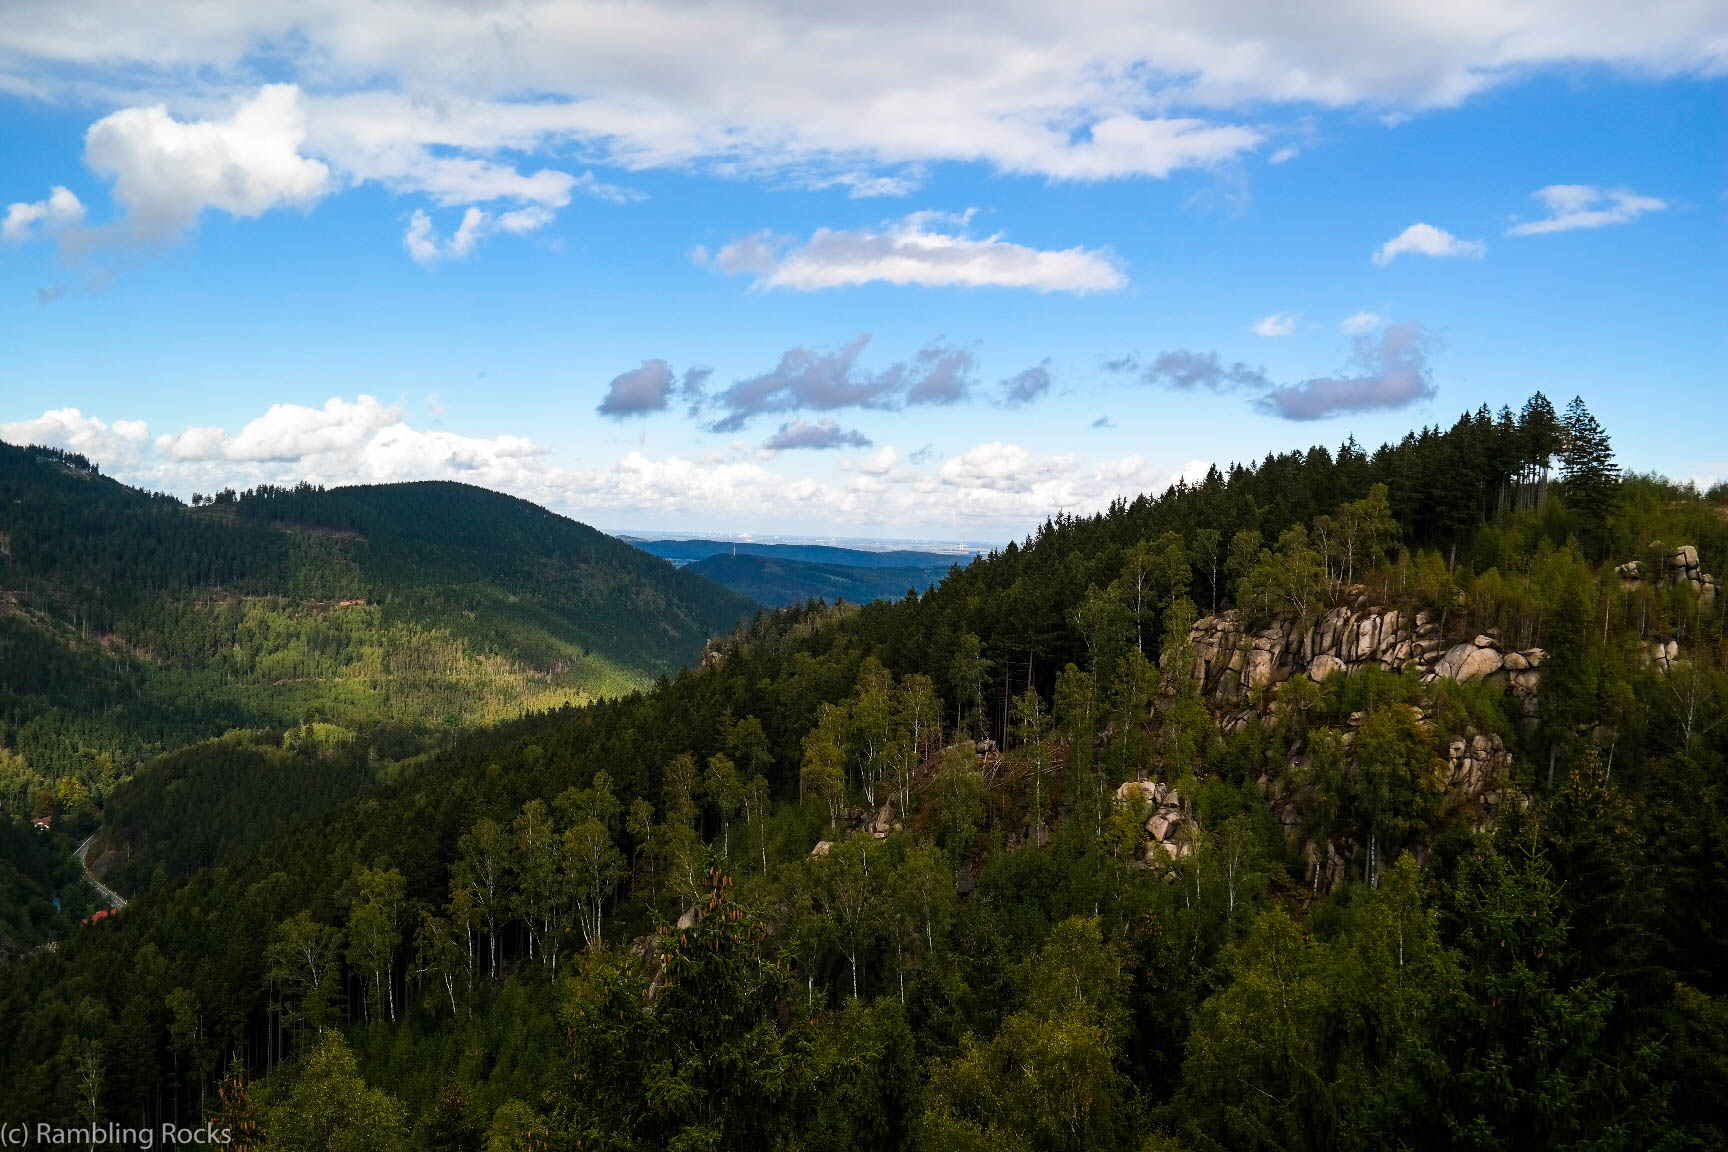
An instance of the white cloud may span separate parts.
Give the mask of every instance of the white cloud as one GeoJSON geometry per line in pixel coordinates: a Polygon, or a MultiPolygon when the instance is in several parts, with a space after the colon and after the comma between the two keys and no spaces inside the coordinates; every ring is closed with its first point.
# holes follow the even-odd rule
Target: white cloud
{"type": "Polygon", "coordinates": [[[139,421],[116,421],[110,424],[96,417],[85,416],[78,407],[46,411],[37,419],[0,424],[0,440],[19,445],[37,444],[65,449],[83,454],[102,465],[118,470],[131,469],[147,453],[150,448],[147,423],[139,421]]]}
{"type": "Polygon", "coordinates": [[[95,171],[114,179],[113,196],[126,209],[128,226],[139,236],[158,239],[190,227],[205,208],[214,208],[238,217],[255,217],[280,206],[309,208],[330,189],[330,171],[324,163],[300,153],[306,138],[306,115],[299,89],[290,83],[263,86],[253,98],[239,102],[227,119],[184,122],[173,118],[164,105],[123,109],[95,122],[86,134],[85,161],[95,171]]]}
{"type": "Polygon", "coordinates": [[[81,223],[86,210],[75,194],[63,186],[54,186],[46,199],[34,203],[18,202],[10,204],[0,225],[0,237],[9,242],[18,243],[29,239],[36,234],[38,224],[41,231],[50,234],[81,223]]]}
{"type": "Polygon", "coordinates": [[[900,458],[894,446],[886,445],[876,451],[856,460],[848,459],[842,462],[841,467],[868,475],[879,476],[888,474],[893,471],[900,458]]]}
{"type": "Polygon", "coordinates": [[[362,395],[351,401],[336,397],[320,408],[279,404],[235,433],[216,426],[151,437],[144,421],[103,421],[72,408],[49,412],[37,419],[0,425],[0,438],[80,450],[125,482],[181,494],[309,480],[326,486],[439,479],[466,482],[514,494],[583,520],[605,524],[714,523],[723,517],[743,526],[854,525],[865,531],[945,530],[951,533],[1017,535],[1056,512],[1092,513],[1119,497],[1163,487],[1177,474],[1158,470],[1138,456],[1087,463],[1073,454],[1039,456],[1018,443],[984,443],[931,465],[924,449],[904,461],[892,447],[842,461],[813,476],[804,471],[816,453],[759,456],[746,444],[735,444],[729,454],[652,457],[637,449],[614,461],[579,467],[556,466],[545,446],[522,436],[476,437],[412,427],[399,409],[362,395]]]}
{"type": "Polygon", "coordinates": [[[1373,311],[1365,310],[1360,310],[1343,319],[1340,323],[1340,328],[1347,334],[1359,334],[1371,331],[1381,326],[1383,322],[1382,317],[1373,311]]]}
{"type": "Polygon", "coordinates": [[[332,397],[321,410],[293,404],[275,404],[262,416],[246,424],[236,436],[219,427],[191,427],[182,433],[157,436],[154,447],[161,453],[177,461],[208,461],[289,462],[326,454],[351,452],[363,446],[379,431],[402,423],[401,407],[384,405],[372,396],[362,394],[353,403],[332,397]]]}
{"type": "Polygon", "coordinates": [[[722,247],[711,260],[714,268],[728,274],[751,273],[760,287],[810,291],[875,282],[909,285],[975,287],[991,286],[1080,293],[1114,290],[1127,284],[1115,258],[1106,251],[1078,247],[1062,250],[1041,250],[1008,242],[998,234],[976,239],[967,233],[971,212],[957,216],[921,211],[872,229],[850,231],[819,228],[806,243],[786,249],[784,240],[766,232],[740,238],[722,247]]]}
{"type": "Polygon", "coordinates": [[[1605,189],[1584,185],[1552,185],[1538,190],[1532,194],[1549,214],[1547,218],[1520,223],[1507,229],[1507,236],[1541,235],[1580,229],[1592,229],[1628,222],[1646,213],[1666,210],[1670,206],[1667,201],[1633,192],[1627,189],[1605,189]]]}
{"type": "Polygon", "coordinates": [[[1263,317],[1251,326],[1251,331],[1263,337],[1280,337],[1289,335],[1293,332],[1300,317],[1297,313],[1280,312],[1263,317]]]}
{"type": "Polygon", "coordinates": [[[537,230],[552,222],[556,215],[549,209],[537,205],[496,213],[474,206],[466,208],[456,229],[447,240],[440,240],[430,216],[423,210],[414,210],[403,236],[404,248],[417,263],[428,264],[444,259],[461,259],[470,255],[484,237],[497,232],[520,235],[537,230]]]}
{"type": "Polygon", "coordinates": [[[1293,145],[1287,145],[1279,148],[1268,157],[1268,163],[1272,165],[1280,165],[1296,158],[1300,153],[1300,149],[1293,145]]]}
{"type": "Polygon", "coordinates": [[[1485,251],[1485,245],[1479,241],[1462,240],[1444,230],[1425,223],[1415,223],[1382,245],[1373,255],[1373,262],[1380,266],[1388,265],[1401,254],[1410,253],[1439,258],[1448,257],[1481,257],[1485,251]]]}
{"type": "MultiPolygon", "coordinates": [[[[70,104],[95,100],[123,110],[107,120],[141,220],[172,232],[209,205],[240,215],[318,199],[333,172],[346,182],[372,181],[452,207],[508,201],[558,209],[575,192],[622,200],[636,195],[611,183],[506,157],[557,155],[628,170],[693,168],[875,195],[904,195],[933,163],[962,162],[1067,181],[1166,176],[1179,169],[1225,165],[1265,145],[1266,109],[1358,108],[1393,119],[1458,102],[1546,67],[1607,66],[1643,79],[1728,72],[1728,10],[1713,0],[1523,0],[1515,5],[1357,4],[1345,10],[1314,0],[1247,8],[1201,0],[1149,0],[1145,3],[955,0],[935,14],[917,5],[802,5],[746,0],[497,4],[407,0],[315,0],[297,4],[128,3],[123,0],[14,0],[0,26],[0,90],[70,104]],[[245,91],[263,69],[305,89],[303,135],[293,118],[238,133],[211,101],[245,91]],[[181,162],[140,166],[141,155],[160,160],[171,137],[181,162]]],[[[1269,156],[1278,163],[1294,154],[1288,144],[1269,156]]]]}
{"type": "Polygon", "coordinates": [[[770,276],[781,257],[782,249],[796,243],[794,238],[777,236],[767,229],[756,233],[736,238],[725,244],[710,258],[705,249],[699,246],[691,255],[697,264],[711,263],[716,270],[726,275],[752,274],[760,278],[770,276]]]}

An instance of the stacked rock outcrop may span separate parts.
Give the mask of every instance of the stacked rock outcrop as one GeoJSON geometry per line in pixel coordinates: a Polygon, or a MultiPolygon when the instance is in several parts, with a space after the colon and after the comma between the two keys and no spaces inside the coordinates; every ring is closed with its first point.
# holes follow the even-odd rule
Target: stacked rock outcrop
{"type": "Polygon", "coordinates": [[[1143,799],[1150,811],[1145,827],[1149,838],[1144,859],[1148,862],[1155,860],[1160,849],[1172,859],[1181,859],[1192,850],[1191,837],[1188,833],[1189,818],[1182,798],[1174,788],[1162,782],[1131,780],[1119,785],[1116,794],[1117,802],[1126,805],[1143,799]]]}
{"type": "Polygon", "coordinates": [[[1502,682],[1520,697],[1526,714],[1534,717],[1543,651],[1536,648],[1519,651],[1503,649],[1496,636],[1484,633],[1467,642],[1447,646],[1432,616],[1359,603],[1355,606],[1340,607],[1322,615],[1308,630],[1298,630],[1281,621],[1262,631],[1248,634],[1239,612],[1234,609],[1203,618],[1194,625],[1189,638],[1196,654],[1195,674],[1212,704],[1226,708],[1256,689],[1283,682],[1299,671],[1318,683],[1335,672],[1352,673],[1371,664],[1393,672],[1415,664],[1427,680],[1448,679],[1463,682],[1486,680],[1502,682]]]}
{"type": "MultiPolygon", "coordinates": [[[[1658,544],[1653,547],[1659,552],[1654,578],[1658,584],[1689,584],[1698,595],[1700,608],[1707,612],[1714,611],[1721,591],[1721,581],[1715,576],[1703,571],[1696,547],[1687,544],[1667,550],[1658,544]]],[[[1632,560],[1618,566],[1615,570],[1625,590],[1635,589],[1646,575],[1646,564],[1637,560],[1632,560]]]]}

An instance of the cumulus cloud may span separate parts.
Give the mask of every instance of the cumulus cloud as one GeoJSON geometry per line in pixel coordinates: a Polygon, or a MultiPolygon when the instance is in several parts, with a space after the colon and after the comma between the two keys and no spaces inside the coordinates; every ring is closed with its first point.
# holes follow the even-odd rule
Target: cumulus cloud
{"type": "Polygon", "coordinates": [[[54,186],[45,200],[34,202],[16,202],[9,205],[3,219],[0,219],[0,238],[13,243],[21,243],[39,233],[54,234],[83,222],[85,208],[74,193],[63,186],[54,186]]]}
{"type": "Polygon", "coordinates": [[[1275,388],[1255,402],[1258,410],[1287,420],[1310,421],[1338,414],[1403,408],[1433,398],[1436,392],[1428,362],[1433,340],[1421,325],[1413,323],[1392,324],[1376,333],[1363,333],[1355,338],[1350,368],[1342,373],[1275,388]]]}
{"type": "Polygon", "coordinates": [[[842,428],[831,418],[823,418],[814,424],[795,419],[782,425],[763,445],[765,449],[774,452],[799,449],[824,450],[848,447],[863,448],[872,446],[872,441],[859,432],[842,428]]]}
{"type": "Polygon", "coordinates": [[[486,236],[496,233],[522,235],[542,228],[556,219],[552,211],[538,204],[497,214],[473,205],[466,209],[453,233],[447,238],[440,238],[430,216],[423,209],[413,211],[403,237],[404,248],[417,263],[427,265],[441,260],[467,258],[486,236]]]}
{"type": "Polygon", "coordinates": [[[844,230],[820,228],[803,244],[764,232],[732,240],[712,256],[711,265],[725,274],[752,274],[756,287],[810,291],[876,282],[904,285],[1026,288],[1045,293],[1057,291],[1083,294],[1120,288],[1127,282],[1114,257],[1105,251],[1078,247],[1061,250],[1042,250],[1011,243],[998,234],[975,238],[969,234],[970,212],[958,215],[921,211],[872,229],[844,230]]]}
{"type": "Polygon", "coordinates": [[[60,448],[79,453],[105,466],[122,472],[135,466],[151,449],[147,422],[121,420],[108,423],[93,416],[86,416],[76,406],[44,412],[40,418],[0,424],[0,440],[19,445],[41,445],[60,448]]]}
{"type": "Polygon", "coordinates": [[[1377,313],[1367,310],[1359,310],[1340,321],[1340,328],[1345,332],[1351,334],[1358,334],[1376,329],[1383,323],[1382,319],[1377,313]]]}
{"type": "Polygon", "coordinates": [[[290,484],[302,479],[328,485],[432,479],[461,480],[546,501],[551,492],[543,486],[545,450],[527,438],[507,435],[483,439],[415,428],[406,423],[400,410],[363,394],[352,401],[334,397],[321,408],[279,403],[235,433],[221,427],[196,427],[152,437],[145,421],[116,421],[109,425],[74,408],[48,412],[38,419],[0,424],[0,439],[15,443],[38,442],[81,452],[102,464],[109,473],[132,484],[183,494],[264,483],[290,484]]]}
{"type": "MultiPolygon", "coordinates": [[[[739,449],[732,454],[652,457],[638,451],[589,467],[559,467],[544,446],[521,436],[474,437],[413,427],[395,409],[363,395],[352,401],[337,398],[320,408],[279,404],[237,432],[207,427],[152,438],[144,421],[107,422],[73,408],[47,412],[37,419],[0,424],[0,439],[56,445],[85,453],[121,480],[178,494],[309,480],[326,486],[436,479],[461,481],[508,492],[593,523],[716,523],[716,517],[757,525],[856,525],[868,530],[938,530],[968,536],[994,531],[1004,537],[1020,534],[1055,512],[1090,514],[1122,496],[1159,488],[1175,478],[1136,456],[1089,462],[1071,454],[1044,457],[1018,444],[992,441],[937,461],[927,446],[903,462],[891,446],[846,461],[825,479],[769,467],[778,457],[739,449]]],[[[801,423],[821,433],[831,422],[801,423]]],[[[831,428],[844,444],[845,429],[831,428]]]]}
{"type": "Polygon", "coordinates": [[[1003,403],[1011,407],[1025,406],[1039,399],[1050,390],[1053,380],[1049,367],[1049,360],[1025,369],[1002,383],[1003,403]]]}
{"type": "Polygon", "coordinates": [[[637,416],[667,409],[675,380],[673,370],[665,360],[649,359],[637,368],[619,374],[610,381],[606,395],[596,409],[599,414],[614,418],[637,416]]]}
{"type": "Polygon", "coordinates": [[[1583,16],[1574,0],[1476,6],[1465,20],[1430,4],[1356,5],[1343,35],[1334,9],[1312,0],[1268,6],[1247,20],[1233,6],[1183,0],[1130,4],[1033,0],[1011,6],[966,0],[943,6],[935,36],[928,11],[915,5],[766,5],[740,0],[514,5],[373,1],[304,5],[117,4],[112,0],[19,0],[0,27],[1,86],[52,100],[99,92],[118,102],[198,105],[211,85],[261,68],[309,88],[309,154],[350,177],[423,192],[452,207],[504,197],[548,205],[566,174],[510,168],[501,155],[584,155],[621,170],[696,167],[810,185],[826,178],[858,195],[900,193],[924,165],[957,161],[1069,181],[1164,176],[1179,169],[1227,164],[1264,144],[1265,108],[1363,108],[1389,116],[1452,105],[1542,68],[1598,64],[1648,79],[1728,70],[1728,20],[1719,4],[1592,0],[1583,16]]]}
{"type": "Polygon", "coordinates": [[[893,445],[886,445],[876,451],[862,458],[843,461],[842,468],[868,475],[879,476],[891,473],[900,459],[893,445]]]}
{"type": "Polygon", "coordinates": [[[1548,216],[1543,219],[1519,223],[1507,229],[1507,236],[1541,235],[1580,229],[1591,229],[1626,223],[1646,213],[1666,210],[1671,205],[1665,200],[1636,193],[1628,189],[1606,189],[1585,185],[1552,185],[1538,190],[1531,195],[1542,204],[1548,216]]]}
{"type": "Polygon", "coordinates": [[[714,397],[725,413],[709,426],[716,432],[736,431],[753,417],[767,413],[858,408],[894,409],[906,405],[955,403],[968,395],[974,382],[975,354],[970,350],[937,342],[923,348],[908,361],[896,362],[875,373],[860,366],[859,359],[871,337],[863,333],[838,349],[818,352],[800,346],[786,351],[772,371],[737,381],[714,397]]]}
{"type": "Polygon", "coordinates": [[[1376,265],[1387,266],[1401,254],[1416,254],[1439,258],[1452,257],[1480,258],[1485,253],[1485,245],[1479,241],[1462,240],[1444,230],[1425,223],[1415,223],[1382,245],[1373,255],[1372,260],[1376,265]]]}
{"type": "Polygon", "coordinates": [[[232,436],[222,427],[189,427],[182,433],[157,436],[154,446],[158,452],[178,461],[206,461],[291,462],[314,456],[355,451],[377,433],[402,422],[402,411],[397,405],[385,406],[374,397],[362,394],[353,402],[333,397],[320,409],[290,404],[277,404],[232,436]]]}
{"type": "Polygon", "coordinates": [[[272,83],[237,105],[225,119],[184,121],[173,118],[164,105],[123,109],[96,121],[85,135],[85,161],[91,169],[113,180],[113,198],[125,208],[128,227],[139,237],[156,239],[170,236],[191,226],[205,209],[213,208],[237,217],[255,217],[277,207],[310,208],[330,189],[330,168],[301,152],[307,134],[306,111],[297,85],[272,83]]]}
{"type": "Polygon", "coordinates": [[[1251,331],[1263,337],[1280,337],[1289,335],[1293,332],[1300,317],[1297,313],[1280,312],[1263,317],[1251,326],[1251,331]]]}

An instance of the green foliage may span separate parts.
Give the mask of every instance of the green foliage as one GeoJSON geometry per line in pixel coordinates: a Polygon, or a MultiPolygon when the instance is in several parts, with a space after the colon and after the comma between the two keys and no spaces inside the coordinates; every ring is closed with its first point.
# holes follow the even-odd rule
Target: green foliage
{"type": "Polygon", "coordinates": [[[98,798],[152,754],[239,727],[297,727],[309,719],[354,728],[390,723],[437,728],[635,689],[693,659],[709,635],[729,629],[753,609],[750,602],[596,531],[510,497],[458,484],[425,483],[333,489],[268,487],[194,506],[117,485],[75,454],[0,444],[0,573],[10,596],[0,615],[0,720],[38,780],[75,774],[98,798]]]}
{"type": "MultiPolygon", "coordinates": [[[[1523,417],[1477,413],[1369,454],[1353,444],[1279,456],[1084,519],[1063,517],[914,598],[859,607],[804,604],[744,624],[694,669],[639,691],[433,738],[421,724],[362,722],[281,688],[282,723],[233,722],[235,733],[105,777],[96,717],[147,676],[51,612],[7,619],[74,660],[30,688],[30,718],[0,731],[0,781],[14,813],[67,803],[106,816],[105,863],[136,897],[122,914],[81,928],[35,915],[69,868],[76,816],[21,852],[31,927],[61,940],[0,972],[0,1097],[42,1118],[256,1112],[275,1139],[327,1139],[332,1116],[355,1117],[374,1147],[794,1148],[1689,1147],[1715,1142],[1722,1089],[1728,672],[1720,615],[1671,582],[1629,586],[1583,558],[1592,545],[1571,478],[1549,486],[1562,428],[1550,405],[1533,401],[1523,417]],[[1504,649],[1542,647],[1540,708],[1531,721],[1499,683],[1425,684],[1419,670],[1359,669],[1316,684],[1299,675],[1226,709],[1195,673],[1193,602],[1292,616],[1356,602],[1429,612],[1442,648],[1493,629],[1504,649]],[[1441,791],[1439,757],[1466,727],[1498,736],[1514,761],[1487,829],[1479,799],[1441,791]],[[46,788],[36,749],[77,747],[79,793],[46,788]],[[1680,659],[1648,665],[1649,641],[1671,639],[1680,659]],[[211,1092],[231,1060],[251,1085],[211,1092]]],[[[1693,540],[1718,572],[1728,529],[1696,494],[1647,476],[1620,479],[1598,539],[1642,564],[1693,540]]],[[[329,521],[365,539],[302,533],[296,510],[349,507],[275,492],[162,513],[323,551],[315,581],[372,579],[388,526],[329,521]]]]}
{"type": "Polygon", "coordinates": [[[266,1109],[265,1128],[269,1136],[269,1147],[287,1152],[392,1152],[405,1147],[406,1131],[402,1105],[385,1092],[368,1086],[360,1076],[355,1058],[339,1034],[332,1032],[325,1034],[292,1079],[281,1102],[266,1109]]]}
{"type": "Polygon", "coordinates": [[[708,895],[692,927],[662,929],[654,947],[660,973],[650,999],[647,975],[629,960],[601,953],[583,967],[565,1011],[574,1073],[573,1089],[561,1103],[561,1122],[582,1146],[600,1148],[726,1149],[775,1147],[794,1122],[799,1095],[806,1089],[808,1040],[800,1027],[781,1027],[775,1010],[787,983],[783,969],[759,956],[765,926],[735,901],[732,879],[714,861],[707,872],[708,895]]]}

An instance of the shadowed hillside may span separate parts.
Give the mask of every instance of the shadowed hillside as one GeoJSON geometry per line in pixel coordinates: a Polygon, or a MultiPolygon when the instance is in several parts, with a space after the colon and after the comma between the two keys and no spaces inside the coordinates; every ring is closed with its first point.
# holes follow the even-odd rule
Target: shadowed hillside
{"type": "Polygon", "coordinates": [[[28,764],[0,781],[13,806],[35,804],[18,792],[34,787],[100,793],[147,754],[236,727],[297,725],[310,718],[352,728],[376,724],[441,727],[637,689],[695,659],[710,636],[730,630],[756,607],[747,600],[568,518],[500,493],[449,483],[224,492],[192,504],[117,484],[74,453],[0,445],[0,744],[28,764]]]}

